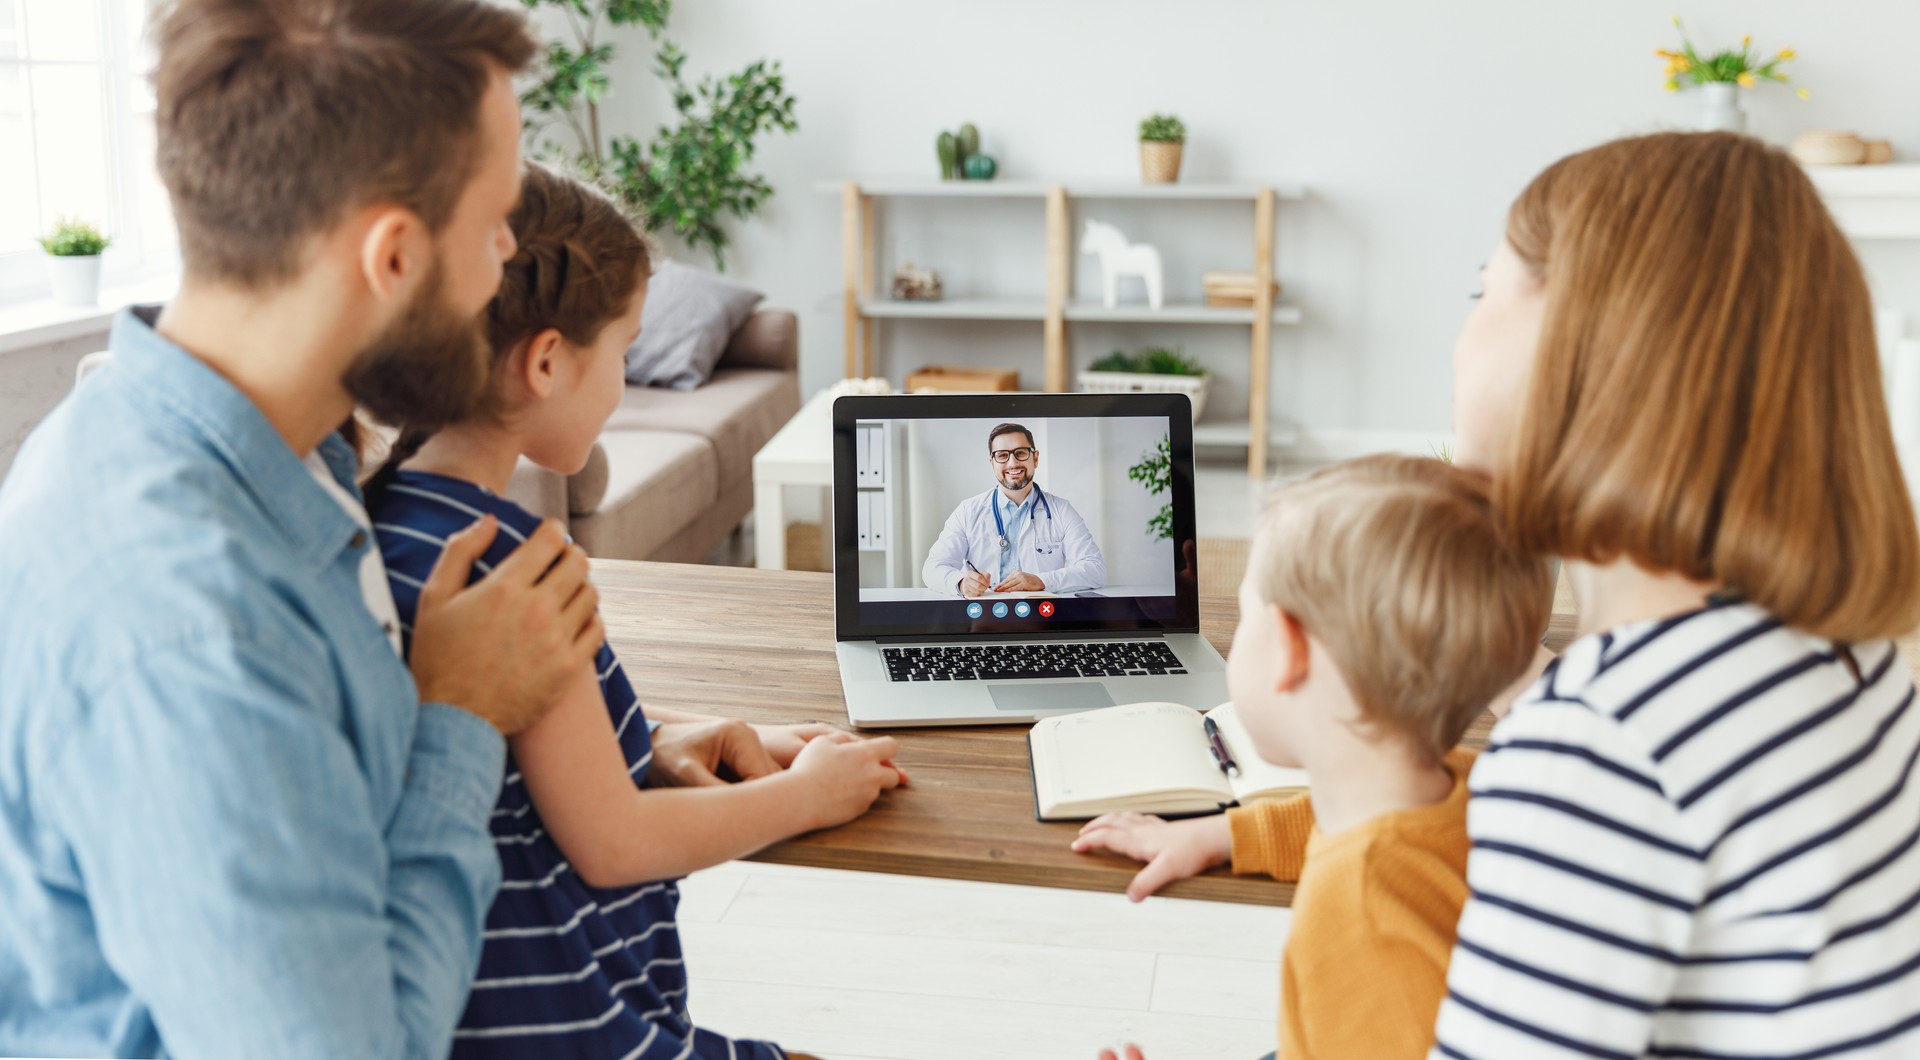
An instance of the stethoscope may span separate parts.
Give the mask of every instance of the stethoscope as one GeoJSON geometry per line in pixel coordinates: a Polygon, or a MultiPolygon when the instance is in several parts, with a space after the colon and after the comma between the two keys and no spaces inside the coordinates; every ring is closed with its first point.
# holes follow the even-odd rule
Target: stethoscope
{"type": "MultiPolygon", "coordinates": [[[[1012,549],[1012,543],[1007,534],[998,503],[999,490],[997,488],[989,493],[989,506],[995,521],[1000,550],[1005,553],[1012,549]]],[[[1032,487],[1038,508],[1044,512],[1049,521],[1049,526],[1055,528],[1056,548],[1059,542],[1058,534],[1050,504],[1036,483],[1032,487]]],[[[1042,552],[1041,546],[1035,544],[1035,552],[1042,552]]]]}

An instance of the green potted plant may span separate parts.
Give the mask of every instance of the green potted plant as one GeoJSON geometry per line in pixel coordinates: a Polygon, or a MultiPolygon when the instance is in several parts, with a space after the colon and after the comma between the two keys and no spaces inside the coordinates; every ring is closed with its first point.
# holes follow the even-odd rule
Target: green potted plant
{"type": "Polygon", "coordinates": [[[1202,416],[1210,375],[1179,348],[1146,347],[1131,355],[1119,349],[1096,361],[1078,376],[1081,391],[1091,393],[1184,393],[1190,398],[1196,423],[1202,416]]]}
{"type": "MultiPolygon", "coordinates": [[[[1150,496],[1158,496],[1169,491],[1171,487],[1171,455],[1170,436],[1164,436],[1154,449],[1142,454],[1141,460],[1128,469],[1128,479],[1143,485],[1150,496]]],[[[1169,498],[1150,519],[1146,529],[1149,540],[1171,540],[1173,535],[1172,506],[1169,498]]]]}
{"type": "Polygon", "coordinates": [[[1140,151],[1143,182],[1148,183],[1174,183],[1178,178],[1186,132],[1183,122],[1173,115],[1155,114],[1144,119],[1140,125],[1140,151]]]}
{"type": "Polygon", "coordinates": [[[549,126],[562,125],[572,134],[572,143],[541,140],[541,156],[568,162],[638,214],[651,232],[673,232],[691,249],[707,248],[722,272],[730,239],[723,219],[752,217],[774,190],[762,175],[748,169],[763,135],[797,128],[794,97],[786,91],[780,63],[756,60],[735,73],[690,81],[685,74],[686,55],[665,33],[672,0],[520,0],[527,8],[562,8],[573,40],[551,40],[520,101],[530,140],[538,140],[549,126]],[[678,120],[658,125],[649,141],[624,135],[602,136],[599,103],[610,94],[615,47],[599,37],[607,27],[642,27],[655,44],[654,65],[678,120]]]}
{"type": "Polygon", "coordinates": [[[60,217],[49,234],[38,240],[47,257],[50,279],[55,300],[63,305],[92,306],[98,303],[101,255],[111,241],[92,225],[77,219],[60,217]]]}

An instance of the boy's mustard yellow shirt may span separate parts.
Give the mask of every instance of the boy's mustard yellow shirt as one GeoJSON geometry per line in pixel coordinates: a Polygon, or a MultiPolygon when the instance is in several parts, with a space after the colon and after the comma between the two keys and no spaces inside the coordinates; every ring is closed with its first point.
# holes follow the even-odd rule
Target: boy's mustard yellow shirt
{"type": "Polygon", "coordinates": [[[1330,838],[1316,832],[1309,797],[1259,802],[1229,811],[1234,871],[1299,881],[1293,904],[1293,925],[1282,962],[1278,1055],[1288,1059],[1364,1057],[1375,1058],[1424,1057],[1432,1044],[1459,915],[1467,897],[1466,780],[1474,754],[1458,749],[1446,758],[1455,783],[1447,798],[1436,804],[1387,814],[1330,838]]]}

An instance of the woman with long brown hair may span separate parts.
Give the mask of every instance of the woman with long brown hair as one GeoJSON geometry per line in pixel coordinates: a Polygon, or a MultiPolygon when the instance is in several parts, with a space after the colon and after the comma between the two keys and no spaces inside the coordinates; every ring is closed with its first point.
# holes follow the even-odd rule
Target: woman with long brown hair
{"type": "Polygon", "coordinates": [[[1912,679],[1892,640],[1920,626],[1920,540],[1891,439],[1861,266],[1804,174],[1783,152],[1734,134],[1664,134],[1608,143],[1552,165],[1517,199],[1454,357],[1459,460],[1493,473],[1496,509],[1519,544],[1562,558],[1577,601],[1581,636],[1502,720],[1472,776],[1470,886],[1437,1031],[1441,1056],[1920,1056],[1920,730],[1912,679]]]}

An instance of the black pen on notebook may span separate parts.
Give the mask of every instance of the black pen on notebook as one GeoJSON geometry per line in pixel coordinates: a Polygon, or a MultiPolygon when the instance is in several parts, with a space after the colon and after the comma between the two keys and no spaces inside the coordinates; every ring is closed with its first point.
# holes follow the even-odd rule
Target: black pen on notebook
{"type": "Polygon", "coordinates": [[[1209,742],[1212,753],[1220,769],[1230,778],[1237,778],[1240,771],[1225,742],[1218,726],[1211,717],[1203,717],[1203,723],[1209,742]]]}

